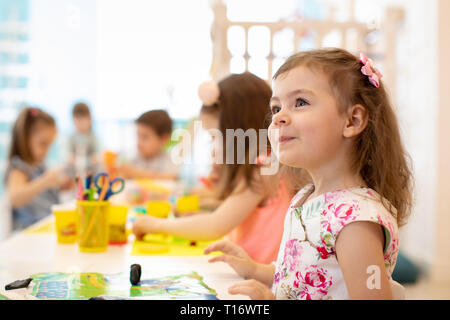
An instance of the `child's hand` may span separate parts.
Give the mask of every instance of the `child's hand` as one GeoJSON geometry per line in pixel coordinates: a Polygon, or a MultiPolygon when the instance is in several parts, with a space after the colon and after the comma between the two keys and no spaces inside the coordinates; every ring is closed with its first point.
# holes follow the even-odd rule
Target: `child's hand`
{"type": "Polygon", "coordinates": [[[60,167],[48,170],[43,174],[43,178],[45,182],[47,188],[58,188],[64,184],[67,183],[67,177],[64,176],[64,172],[65,168],[63,167],[60,167]]]}
{"type": "Polygon", "coordinates": [[[215,262],[220,261],[225,262],[231,266],[235,270],[237,274],[245,279],[251,278],[254,273],[256,268],[256,263],[248,255],[242,248],[230,241],[226,240],[222,240],[214,243],[209,246],[205,249],[204,254],[208,254],[215,251],[219,251],[224,253],[224,255],[216,256],[208,260],[210,262],[215,262]]]}
{"type": "Polygon", "coordinates": [[[230,287],[229,286],[228,292],[231,294],[238,294],[245,295],[249,296],[252,300],[274,300],[275,298],[273,294],[269,288],[264,284],[256,280],[252,279],[253,280],[248,280],[237,283],[230,287]]]}
{"type": "Polygon", "coordinates": [[[158,228],[159,224],[163,219],[152,217],[148,215],[140,215],[136,221],[133,225],[133,232],[138,240],[142,240],[143,237],[147,234],[154,233],[158,233],[158,228]]]}
{"type": "Polygon", "coordinates": [[[131,179],[136,177],[137,175],[135,168],[129,165],[123,164],[118,167],[118,171],[121,176],[126,179],[131,179]]]}
{"type": "Polygon", "coordinates": [[[64,191],[72,190],[75,186],[75,184],[73,180],[69,177],[65,177],[63,180],[63,182],[60,186],[60,189],[64,191]]]}

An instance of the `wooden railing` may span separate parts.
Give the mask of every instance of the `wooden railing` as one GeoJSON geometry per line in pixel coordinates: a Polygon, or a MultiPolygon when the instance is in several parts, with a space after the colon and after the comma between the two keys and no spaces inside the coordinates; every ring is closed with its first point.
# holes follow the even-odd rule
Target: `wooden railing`
{"type": "Polygon", "coordinates": [[[228,30],[232,27],[239,27],[244,30],[245,38],[245,51],[242,57],[245,61],[245,71],[249,70],[249,61],[252,57],[248,50],[249,38],[249,30],[254,27],[266,27],[269,31],[269,53],[265,58],[267,62],[267,74],[266,78],[269,82],[275,71],[274,59],[284,59],[288,57],[277,57],[273,50],[276,34],[285,29],[290,29],[294,32],[293,45],[294,53],[300,50],[299,45],[306,33],[314,35],[314,48],[323,48],[323,41],[331,32],[339,34],[340,42],[335,46],[344,48],[358,56],[360,51],[365,53],[374,60],[375,65],[381,70],[384,75],[383,79],[394,99],[395,89],[396,53],[397,24],[403,19],[404,14],[402,8],[387,8],[384,19],[378,27],[359,22],[354,19],[354,0],[350,0],[350,18],[344,22],[334,21],[334,10],[330,10],[330,16],[325,20],[310,20],[306,19],[291,21],[282,20],[275,22],[258,22],[230,21],[227,17],[227,7],[221,0],[213,0],[211,4],[214,14],[214,22],[212,26],[211,33],[213,44],[213,59],[210,72],[213,79],[218,80],[230,74],[230,62],[232,58],[228,42],[228,30]]]}

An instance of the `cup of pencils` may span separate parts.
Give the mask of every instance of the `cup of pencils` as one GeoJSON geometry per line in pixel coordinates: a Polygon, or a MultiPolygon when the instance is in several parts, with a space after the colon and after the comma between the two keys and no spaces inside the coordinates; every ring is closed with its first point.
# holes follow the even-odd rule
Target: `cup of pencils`
{"type": "Polygon", "coordinates": [[[110,205],[109,201],[79,201],[77,203],[77,208],[79,220],[79,236],[78,243],[81,252],[103,252],[107,250],[109,239],[109,229],[108,214],[110,205]]]}
{"type": "Polygon", "coordinates": [[[77,196],[77,205],[79,233],[78,243],[81,252],[103,252],[107,250],[109,239],[109,214],[110,208],[109,197],[122,191],[125,183],[122,178],[117,178],[110,180],[108,173],[102,172],[93,177],[92,175],[88,175],[86,179],[86,185],[85,189],[82,182],[79,178],[76,181],[78,187],[77,196]]]}

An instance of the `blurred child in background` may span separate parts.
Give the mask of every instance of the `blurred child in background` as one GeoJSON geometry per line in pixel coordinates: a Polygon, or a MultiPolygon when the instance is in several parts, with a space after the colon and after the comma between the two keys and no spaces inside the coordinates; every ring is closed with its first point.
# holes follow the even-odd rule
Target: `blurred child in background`
{"type": "Polygon", "coordinates": [[[90,110],[87,104],[83,103],[76,103],[73,108],[72,113],[74,124],[77,132],[71,136],[69,140],[69,150],[70,154],[69,159],[69,163],[74,166],[77,174],[83,176],[89,171],[93,172],[97,172],[97,166],[99,161],[98,156],[99,148],[97,139],[92,131],[92,120],[90,110]]]}
{"type": "Polygon", "coordinates": [[[52,116],[37,108],[24,108],[19,115],[13,127],[12,138],[9,154],[9,161],[5,177],[5,182],[13,212],[13,230],[20,230],[29,226],[50,214],[52,205],[59,202],[59,189],[68,189],[71,185],[71,180],[64,172],[64,167],[47,170],[44,164],[45,159],[57,133],[55,122],[52,116]]]}
{"type": "Polygon", "coordinates": [[[155,179],[177,179],[180,168],[172,161],[169,153],[165,149],[170,141],[172,130],[172,120],[166,111],[162,110],[153,110],[144,113],[135,121],[137,128],[137,142],[138,156],[127,164],[122,164],[119,168],[119,174],[124,177],[130,179],[144,178],[155,179]]]}

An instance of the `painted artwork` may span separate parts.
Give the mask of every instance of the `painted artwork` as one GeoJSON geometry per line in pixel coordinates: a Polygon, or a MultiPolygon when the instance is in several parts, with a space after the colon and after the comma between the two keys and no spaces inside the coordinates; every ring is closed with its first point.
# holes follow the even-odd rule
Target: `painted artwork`
{"type": "Polygon", "coordinates": [[[31,275],[34,285],[30,294],[42,300],[86,300],[92,297],[105,296],[125,298],[125,299],[166,300],[174,299],[193,300],[218,300],[216,291],[205,284],[202,277],[195,272],[187,274],[175,275],[157,278],[149,279],[142,278],[138,285],[134,286],[130,284],[129,273],[123,273],[108,275],[97,273],[43,273],[31,275]]]}
{"type": "Polygon", "coordinates": [[[0,295],[0,300],[9,300],[9,298],[1,294],[0,295]]]}

